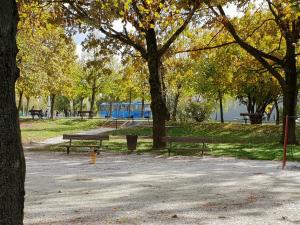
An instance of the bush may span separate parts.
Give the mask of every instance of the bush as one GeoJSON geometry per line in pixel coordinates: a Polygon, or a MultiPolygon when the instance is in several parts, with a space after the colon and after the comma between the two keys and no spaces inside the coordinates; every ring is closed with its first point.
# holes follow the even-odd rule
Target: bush
{"type": "Polygon", "coordinates": [[[193,119],[198,122],[202,122],[209,119],[213,111],[213,109],[212,105],[206,102],[191,102],[186,108],[185,110],[188,117],[193,119]]]}

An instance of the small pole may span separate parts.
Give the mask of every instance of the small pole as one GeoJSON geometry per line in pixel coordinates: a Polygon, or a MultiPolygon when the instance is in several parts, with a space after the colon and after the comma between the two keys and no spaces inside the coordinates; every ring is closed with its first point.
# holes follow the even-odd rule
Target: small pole
{"type": "Polygon", "coordinates": [[[282,169],[284,169],[286,165],[286,158],[287,152],[288,136],[288,115],[286,115],[285,126],[285,132],[284,143],[284,147],[283,158],[282,169]]]}

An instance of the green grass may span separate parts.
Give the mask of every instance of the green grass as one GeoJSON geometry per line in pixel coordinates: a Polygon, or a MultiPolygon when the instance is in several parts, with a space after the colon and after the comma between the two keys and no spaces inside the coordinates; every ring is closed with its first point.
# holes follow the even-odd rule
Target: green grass
{"type": "MultiPolygon", "coordinates": [[[[210,150],[206,154],[217,157],[222,156],[235,157],[244,159],[267,160],[281,160],[283,153],[283,146],[279,143],[282,127],[274,125],[254,125],[227,123],[223,124],[213,123],[192,123],[188,124],[171,124],[179,127],[169,129],[168,135],[173,136],[191,136],[209,137],[221,143],[217,144],[208,144],[210,150]]],[[[33,126],[29,129],[23,127],[23,136],[27,134],[27,138],[37,135],[41,138],[44,137],[57,136],[57,134],[77,132],[81,130],[95,127],[100,124],[99,120],[55,120],[46,122],[42,121],[28,121],[33,126]]],[[[117,139],[113,137],[108,141],[104,141],[104,146],[113,152],[128,154],[125,137],[117,139]]],[[[134,128],[121,129],[110,132],[111,136],[122,136],[128,134],[135,134],[141,136],[149,136],[153,134],[151,128],[134,127],[134,128]]],[[[167,149],[159,150],[152,150],[152,142],[148,139],[139,139],[136,153],[148,153],[160,155],[167,155],[167,149]]],[[[202,154],[198,151],[192,150],[181,150],[180,148],[196,147],[191,144],[179,144],[175,146],[177,150],[172,151],[172,155],[198,156],[202,154]]],[[[300,146],[288,146],[288,160],[300,161],[300,146]],[[292,156],[293,149],[293,158],[292,156]]],[[[46,149],[48,151],[67,151],[60,144],[46,149]]],[[[79,152],[83,149],[73,148],[71,152],[79,152]]],[[[297,135],[300,139],[300,129],[297,127],[297,135]]],[[[78,142],[75,144],[83,144],[83,142],[78,142]]],[[[90,144],[96,144],[92,142],[90,144]]]]}
{"type": "MultiPolygon", "coordinates": [[[[283,146],[279,142],[280,140],[282,127],[268,124],[260,125],[253,125],[230,123],[221,124],[217,123],[188,123],[184,124],[171,124],[179,126],[168,130],[168,136],[207,137],[223,144],[209,144],[208,146],[211,151],[207,152],[208,155],[217,156],[224,156],[235,157],[244,159],[267,160],[281,160],[283,153],[283,146]]],[[[152,130],[149,128],[136,127],[122,130],[117,130],[110,133],[113,135],[135,134],[143,136],[152,135],[152,130]]],[[[177,150],[172,151],[172,155],[200,155],[199,151],[191,150],[180,150],[180,148],[196,147],[190,144],[178,144],[174,146],[177,150]]],[[[300,146],[288,146],[288,160],[300,161],[300,146]]],[[[138,151],[145,152],[154,152],[158,154],[167,154],[166,150],[156,152],[151,150],[151,144],[150,144],[144,140],[139,140],[138,151]]],[[[297,127],[297,135],[300,139],[300,129],[297,127]]]]}
{"type": "Polygon", "coordinates": [[[21,125],[22,142],[26,144],[26,143],[40,141],[48,138],[55,137],[61,135],[65,133],[73,133],[98,127],[102,125],[105,121],[98,119],[85,120],[77,119],[62,119],[44,120],[46,119],[39,120],[25,119],[21,119],[20,123],[21,125]]]}

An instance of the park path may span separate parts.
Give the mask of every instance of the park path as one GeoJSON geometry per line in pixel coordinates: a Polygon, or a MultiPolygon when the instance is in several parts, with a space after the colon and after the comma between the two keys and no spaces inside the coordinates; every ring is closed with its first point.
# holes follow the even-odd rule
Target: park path
{"type": "MultiPolygon", "coordinates": [[[[40,142],[32,142],[29,144],[24,144],[23,147],[26,151],[28,149],[43,148],[52,145],[54,145],[62,143],[67,141],[69,140],[63,140],[63,135],[47,139],[40,142]]],[[[100,127],[102,128],[98,128],[89,130],[76,133],[77,134],[91,134],[89,135],[96,134],[101,134],[114,130],[114,128],[108,128],[100,127]]]]}

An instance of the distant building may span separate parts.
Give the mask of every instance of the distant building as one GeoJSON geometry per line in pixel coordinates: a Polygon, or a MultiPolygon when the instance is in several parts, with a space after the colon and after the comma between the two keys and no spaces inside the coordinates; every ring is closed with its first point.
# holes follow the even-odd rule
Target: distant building
{"type": "MultiPolygon", "coordinates": [[[[240,113],[246,113],[247,111],[247,109],[245,105],[240,103],[238,100],[232,99],[228,99],[226,102],[225,100],[223,112],[225,122],[226,121],[237,121],[242,119],[240,115],[240,113]]],[[[216,111],[216,112],[213,113],[211,117],[212,120],[220,120],[220,111],[218,107],[216,111]]],[[[271,114],[270,118],[270,122],[274,122],[276,119],[276,113],[275,109],[274,109],[271,114]]],[[[283,104],[279,104],[280,109],[282,105],[283,104]]]]}

